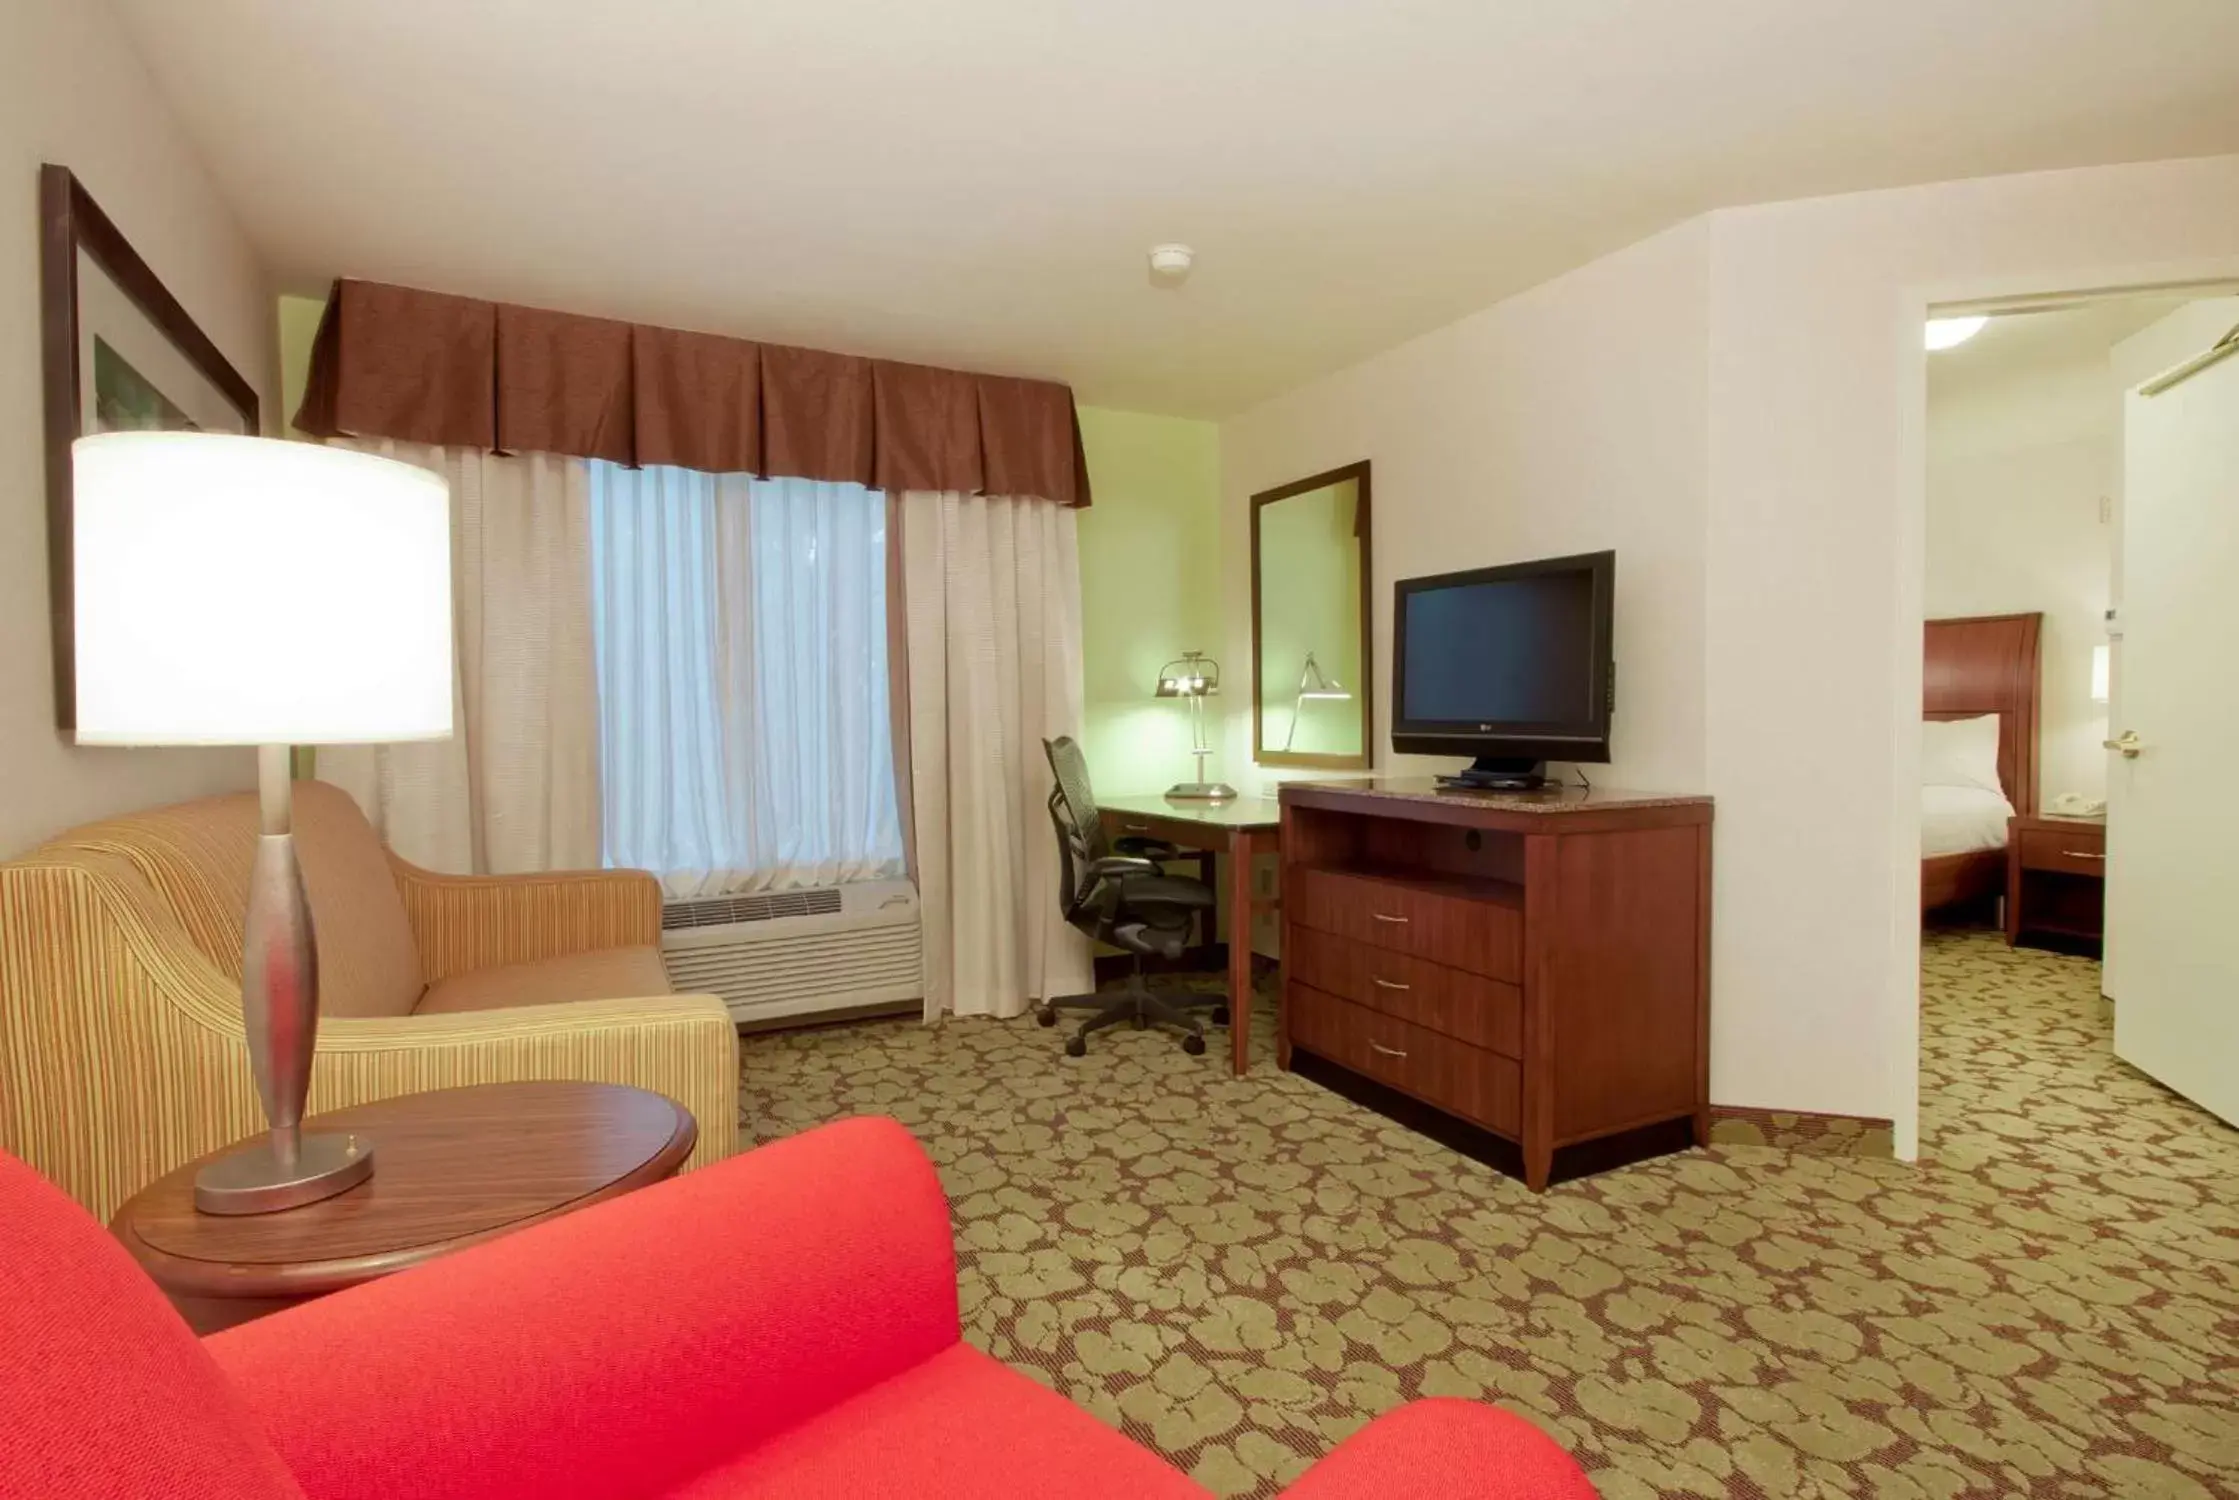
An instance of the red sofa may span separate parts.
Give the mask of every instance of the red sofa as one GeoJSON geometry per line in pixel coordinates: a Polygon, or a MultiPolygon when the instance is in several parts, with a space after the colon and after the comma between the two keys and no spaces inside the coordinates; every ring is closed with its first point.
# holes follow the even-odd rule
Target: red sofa
{"type": "MultiPolygon", "coordinates": [[[[0,1155],[0,1495],[55,1500],[123,1496],[314,1500],[619,1500],[634,1497],[938,1500],[939,1496],[1200,1498],[1202,1488],[1059,1396],[960,1341],[950,1215],[931,1165],[898,1124],[867,1118],[839,1123],[394,1277],[197,1341],[123,1251],[85,1213],[20,1163],[0,1155]]],[[[1316,1465],[1289,1493],[1312,1500],[1484,1497],[1590,1500],[1594,1492],[1570,1458],[1527,1422],[1486,1405],[1425,1400],[1374,1422],[1316,1465]]]]}

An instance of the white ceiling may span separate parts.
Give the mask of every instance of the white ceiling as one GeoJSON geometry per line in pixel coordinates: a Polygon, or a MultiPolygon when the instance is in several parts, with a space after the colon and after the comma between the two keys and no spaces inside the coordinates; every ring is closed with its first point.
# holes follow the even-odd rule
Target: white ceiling
{"type": "Polygon", "coordinates": [[[2239,3],[2226,0],[850,0],[113,0],[253,238],[292,290],[344,274],[831,348],[1069,380],[1085,402],[1202,416],[1228,414],[1712,206],[2001,172],[2239,150],[2239,3]],[[1174,238],[1197,246],[1198,272],[1178,293],[1149,286],[1143,251],[1174,238]]]}
{"type": "Polygon", "coordinates": [[[2044,310],[2003,314],[1990,318],[1982,330],[1961,345],[1926,355],[1931,400],[1967,394],[2042,376],[2046,371],[2090,364],[2103,370],[2115,345],[2195,299],[2190,294],[2113,296],[2044,310]]]}

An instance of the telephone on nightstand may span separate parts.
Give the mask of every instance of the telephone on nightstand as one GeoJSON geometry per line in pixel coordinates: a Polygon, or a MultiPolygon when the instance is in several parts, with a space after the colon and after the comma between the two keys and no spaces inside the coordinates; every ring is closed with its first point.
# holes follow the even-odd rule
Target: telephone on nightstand
{"type": "Polygon", "coordinates": [[[2077,793],[2070,792],[2059,794],[2052,799],[2048,809],[2049,813],[2056,816],[2074,818],[2091,818],[2105,816],[2106,802],[2102,799],[2089,798],[2077,793]]]}

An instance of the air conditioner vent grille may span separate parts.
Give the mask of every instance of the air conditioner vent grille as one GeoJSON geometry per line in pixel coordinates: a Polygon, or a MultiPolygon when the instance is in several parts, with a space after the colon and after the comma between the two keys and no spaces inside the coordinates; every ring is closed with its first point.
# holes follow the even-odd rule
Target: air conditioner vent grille
{"type": "Polygon", "coordinates": [[[662,930],[678,930],[837,913],[842,910],[842,893],[834,886],[811,889],[678,901],[663,905],[662,930]]]}

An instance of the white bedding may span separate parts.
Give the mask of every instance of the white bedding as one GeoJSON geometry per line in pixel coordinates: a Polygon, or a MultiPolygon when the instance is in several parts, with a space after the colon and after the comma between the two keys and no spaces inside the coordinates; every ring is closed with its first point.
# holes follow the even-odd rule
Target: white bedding
{"type": "Polygon", "coordinates": [[[1922,854],[1924,858],[2002,848],[2007,844],[2008,822],[2015,810],[2003,795],[1978,788],[1934,785],[1922,787],[1922,854]]]}

